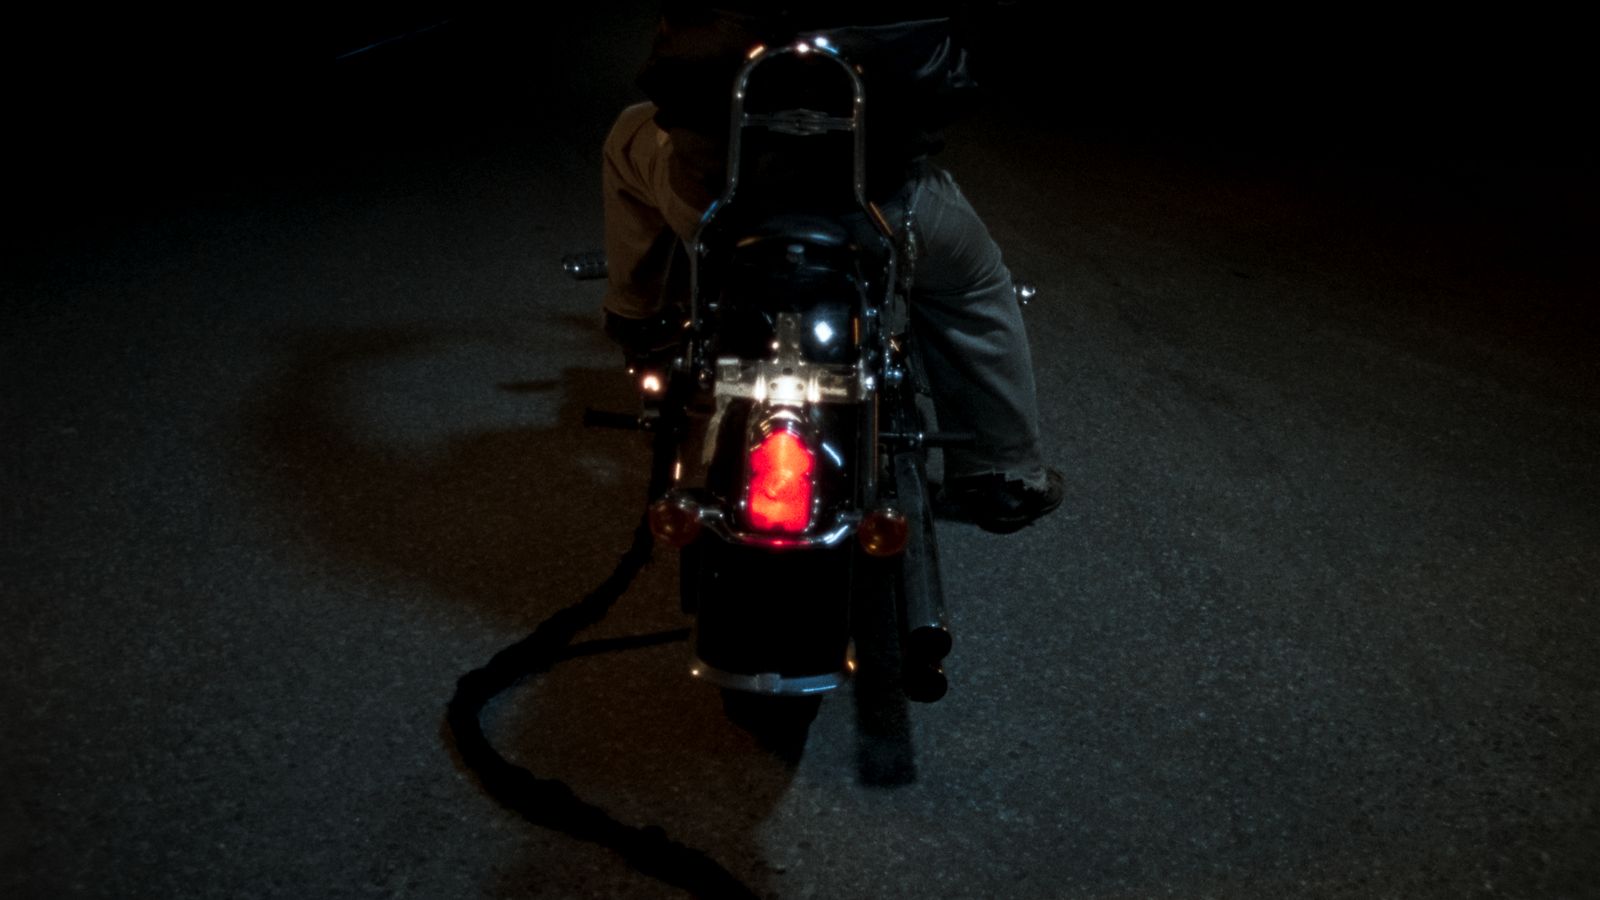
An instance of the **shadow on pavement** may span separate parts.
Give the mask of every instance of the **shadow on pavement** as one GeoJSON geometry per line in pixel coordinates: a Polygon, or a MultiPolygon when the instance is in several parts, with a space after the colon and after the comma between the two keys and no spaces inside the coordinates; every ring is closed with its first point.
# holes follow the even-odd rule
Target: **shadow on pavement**
{"type": "MultiPolygon", "coordinates": [[[[553,425],[516,427],[456,435],[425,453],[372,441],[340,392],[353,373],[455,344],[497,341],[493,335],[410,329],[307,333],[284,341],[288,360],[283,372],[247,409],[247,431],[262,462],[254,473],[307,555],[330,554],[373,577],[421,582],[446,603],[476,608],[517,628],[543,618],[583,596],[611,572],[625,546],[625,523],[641,509],[648,455],[637,435],[587,431],[579,424],[584,406],[625,410],[632,398],[617,372],[568,368],[559,380],[507,380],[491,390],[538,399],[563,391],[553,425]]],[[[502,755],[593,805],[557,830],[593,840],[593,813],[647,826],[637,833],[699,847],[759,894],[771,873],[754,838],[758,828],[786,793],[799,760],[777,756],[723,718],[715,691],[688,681],[682,643],[573,657],[536,682],[505,693],[484,725],[502,755]]],[[[582,638],[640,634],[685,625],[676,605],[672,566],[649,566],[618,607],[582,638]]],[[[620,878],[608,862],[599,873],[572,869],[572,860],[534,859],[526,867],[503,873],[496,893],[533,892],[570,876],[584,881],[620,878]]],[[[548,799],[552,793],[529,791],[524,803],[548,799]]],[[[503,791],[490,791],[501,802],[518,809],[503,791]]]]}
{"type": "MultiPolygon", "coordinates": [[[[520,626],[578,593],[562,588],[583,583],[584,573],[605,573],[616,560],[643,492],[646,452],[635,440],[596,437],[578,424],[584,404],[614,400],[606,391],[621,384],[614,372],[568,369],[558,381],[532,380],[482,389],[539,396],[564,391],[554,427],[519,426],[451,436],[420,453],[364,434],[343,392],[356,372],[463,342],[494,343],[494,336],[399,329],[304,334],[283,341],[289,359],[284,372],[248,409],[247,429],[263,461],[255,475],[300,543],[366,570],[363,574],[420,581],[454,605],[466,604],[520,626]]],[[[393,410],[396,417],[428,417],[438,409],[393,410]]]]}

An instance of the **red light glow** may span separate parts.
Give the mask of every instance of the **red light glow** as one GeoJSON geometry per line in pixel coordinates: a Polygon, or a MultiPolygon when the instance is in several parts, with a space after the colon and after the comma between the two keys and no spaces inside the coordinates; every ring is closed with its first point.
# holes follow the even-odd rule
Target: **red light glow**
{"type": "Polygon", "coordinates": [[[750,455],[750,486],[748,512],[751,525],[758,531],[792,533],[802,533],[810,522],[812,494],[811,475],[814,465],[813,454],[799,437],[787,431],[778,430],[767,436],[750,455]]]}

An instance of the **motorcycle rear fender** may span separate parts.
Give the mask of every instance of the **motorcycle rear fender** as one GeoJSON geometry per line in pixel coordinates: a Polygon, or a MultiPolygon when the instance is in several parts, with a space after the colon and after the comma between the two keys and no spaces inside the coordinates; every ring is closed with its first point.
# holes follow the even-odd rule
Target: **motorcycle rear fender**
{"type": "Polygon", "coordinates": [[[697,596],[692,674],[699,679],[733,690],[780,695],[802,695],[828,692],[844,684],[854,666],[850,656],[851,549],[850,545],[775,553],[762,548],[726,543],[708,534],[685,550],[681,557],[685,587],[697,596]]]}

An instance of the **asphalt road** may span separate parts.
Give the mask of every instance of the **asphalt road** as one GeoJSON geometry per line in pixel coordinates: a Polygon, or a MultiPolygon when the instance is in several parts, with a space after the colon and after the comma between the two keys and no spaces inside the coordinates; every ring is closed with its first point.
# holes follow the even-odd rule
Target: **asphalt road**
{"type": "MultiPolygon", "coordinates": [[[[848,692],[826,701],[799,760],[776,758],[725,721],[714,692],[688,681],[681,644],[577,659],[497,701],[486,721],[502,752],[632,825],[653,827],[706,855],[759,895],[779,897],[1600,897],[1600,376],[1596,362],[1594,169],[1557,154],[1453,144],[1468,129],[1398,144],[1333,128],[1190,130],[1145,126],[1133,115],[1073,123],[1014,102],[956,130],[944,158],[1018,269],[1042,289],[1028,317],[1050,456],[1070,479],[1064,511],[1008,538],[947,522],[940,533],[956,636],[950,696],[913,712],[893,744],[905,778],[878,778],[848,692]]],[[[598,145],[648,38],[647,10],[601,26],[582,10],[555,24],[547,54],[499,60],[488,97],[457,94],[471,74],[439,74],[423,52],[405,67],[345,71],[296,130],[289,102],[252,117],[230,108],[216,131],[179,127],[191,108],[175,101],[149,133],[126,127],[105,167],[46,166],[5,258],[0,578],[0,892],[10,897],[660,897],[674,893],[605,846],[530,824],[489,798],[456,756],[442,717],[456,679],[600,582],[627,544],[644,484],[638,437],[581,428],[583,407],[626,408],[630,395],[597,325],[598,286],[564,281],[555,259],[598,240],[598,145]]],[[[679,628],[672,558],[658,557],[591,637],[679,628]]]]}

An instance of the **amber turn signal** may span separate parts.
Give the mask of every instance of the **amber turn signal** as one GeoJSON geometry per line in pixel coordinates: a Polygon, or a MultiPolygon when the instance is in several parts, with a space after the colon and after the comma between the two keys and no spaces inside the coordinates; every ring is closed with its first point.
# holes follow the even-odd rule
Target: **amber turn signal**
{"type": "Polygon", "coordinates": [[[865,515],[858,529],[858,538],[862,547],[869,555],[881,557],[894,556],[903,551],[908,540],[909,526],[905,515],[896,508],[885,506],[871,510],[865,515]]]}
{"type": "Polygon", "coordinates": [[[653,535],[662,542],[676,548],[682,548],[693,542],[699,535],[701,528],[698,511],[694,503],[686,497],[670,494],[651,505],[648,512],[649,525],[653,535]]]}

